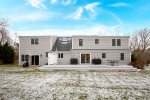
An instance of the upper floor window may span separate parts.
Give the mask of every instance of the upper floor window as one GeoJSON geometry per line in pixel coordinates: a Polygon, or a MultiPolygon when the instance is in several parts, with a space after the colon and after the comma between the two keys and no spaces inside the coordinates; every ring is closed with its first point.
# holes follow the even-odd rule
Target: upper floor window
{"type": "Polygon", "coordinates": [[[99,44],[99,39],[95,39],[95,44],[99,44]]]}
{"type": "Polygon", "coordinates": [[[79,39],[79,46],[83,46],[83,39],[79,39]]]}
{"type": "Polygon", "coordinates": [[[102,58],[106,58],[106,53],[102,53],[102,58]]]}
{"type": "Polygon", "coordinates": [[[117,39],[117,46],[121,46],[121,39],[117,39]]]}
{"type": "Polygon", "coordinates": [[[116,40],[114,39],[112,39],[112,46],[116,46],[116,40]]]}
{"type": "Polygon", "coordinates": [[[38,38],[31,38],[31,44],[38,44],[39,43],[38,38]]]}
{"type": "Polygon", "coordinates": [[[124,60],[124,53],[120,53],[120,60],[124,60]]]}

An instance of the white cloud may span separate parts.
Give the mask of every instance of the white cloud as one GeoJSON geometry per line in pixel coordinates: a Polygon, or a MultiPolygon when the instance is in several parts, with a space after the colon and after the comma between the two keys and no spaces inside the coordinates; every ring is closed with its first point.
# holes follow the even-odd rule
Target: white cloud
{"type": "Polygon", "coordinates": [[[65,5],[75,4],[76,2],[76,0],[62,0],[62,4],[65,5]]]}
{"type": "Polygon", "coordinates": [[[77,20],[81,18],[83,12],[83,8],[81,7],[79,7],[75,13],[74,12],[73,16],[70,16],[74,19],[77,20]]]}
{"type": "Polygon", "coordinates": [[[59,3],[65,6],[67,5],[74,4],[75,4],[77,0],[50,0],[51,5],[52,4],[56,4],[59,3]]]}
{"type": "Polygon", "coordinates": [[[50,20],[54,15],[51,13],[46,12],[46,15],[45,12],[35,12],[33,13],[21,14],[20,16],[16,15],[14,15],[10,16],[10,21],[14,22],[21,21],[38,21],[43,20],[41,21],[46,20],[50,20]]]}
{"type": "Polygon", "coordinates": [[[115,14],[111,12],[109,13],[120,23],[118,24],[122,24],[123,23],[121,19],[115,14]]]}
{"type": "Polygon", "coordinates": [[[44,5],[44,1],[46,0],[27,0],[28,3],[33,7],[38,8],[42,8],[46,9],[48,8],[44,5]]]}
{"type": "MultiPolygon", "coordinates": [[[[83,15],[83,14],[85,10],[90,11],[87,13],[91,13],[92,14],[88,14],[91,16],[86,16],[86,19],[88,17],[94,18],[92,17],[96,15],[96,11],[95,7],[96,7],[101,3],[95,2],[93,3],[91,3],[84,6],[78,7],[76,11],[71,15],[67,18],[71,18],[76,20],[80,20],[83,15]]],[[[88,18],[88,19],[89,19],[90,18],[88,18]]]]}
{"type": "Polygon", "coordinates": [[[91,11],[93,13],[95,13],[95,7],[99,5],[101,3],[95,2],[93,3],[92,3],[85,5],[85,9],[91,11]]]}
{"type": "Polygon", "coordinates": [[[130,5],[126,3],[122,2],[116,2],[118,3],[114,3],[107,6],[116,7],[130,7],[130,5]]]}
{"type": "Polygon", "coordinates": [[[53,4],[57,3],[58,0],[51,0],[50,3],[53,4]]]}

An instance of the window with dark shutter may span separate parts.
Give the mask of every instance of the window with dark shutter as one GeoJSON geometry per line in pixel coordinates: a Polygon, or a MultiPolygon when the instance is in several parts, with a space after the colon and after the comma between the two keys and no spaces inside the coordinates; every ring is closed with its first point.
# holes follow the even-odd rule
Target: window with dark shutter
{"type": "Polygon", "coordinates": [[[114,39],[112,39],[112,46],[116,46],[116,40],[114,39]]]}
{"type": "Polygon", "coordinates": [[[32,38],[31,40],[31,44],[34,44],[34,39],[32,38]]]}
{"type": "Polygon", "coordinates": [[[58,58],[60,58],[60,53],[58,53],[58,58]]]}
{"type": "Polygon", "coordinates": [[[102,53],[102,58],[106,58],[106,53],[102,53]]]}
{"type": "Polygon", "coordinates": [[[61,53],[61,58],[63,58],[63,53],[61,53]]]}
{"type": "Polygon", "coordinates": [[[83,46],[83,39],[79,39],[79,46],[83,46]]]}
{"type": "Polygon", "coordinates": [[[24,57],[25,58],[24,56],[26,55],[21,55],[21,61],[25,61],[24,57]]]}
{"type": "Polygon", "coordinates": [[[29,55],[25,55],[24,54],[25,58],[24,57],[25,61],[28,61],[29,57],[29,55]]]}
{"type": "Polygon", "coordinates": [[[99,44],[99,39],[95,39],[95,44],[99,44]]]}
{"type": "Polygon", "coordinates": [[[121,39],[117,39],[117,46],[121,46],[121,39]]]}
{"type": "Polygon", "coordinates": [[[38,38],[31,38],[31,44],[39,44],[38,38]]]}
{"type": "Polygon", "coordinates": [[[40,43],[38,42],[38,38],[35,38],[35,44],[36,44],[40,43]]]}
{"type": "Polygon", "coordinates": [[[120,56],[120,60],[124,60],[124,53],[121,53],[120,56]]]}

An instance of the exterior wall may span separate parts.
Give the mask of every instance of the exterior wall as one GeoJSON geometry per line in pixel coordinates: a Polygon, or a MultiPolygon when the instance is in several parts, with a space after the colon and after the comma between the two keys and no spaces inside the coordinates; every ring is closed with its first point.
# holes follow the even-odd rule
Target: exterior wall
{"type": "Polygon", "coordinates": [[[59,51],[55,51],[51,53],[57,53],[58,56],[59,53],[63,53],[63,58],[58,58],[57,56],[57,62],[58,60],[57,64],[60,65],[66,65],[70,64],[71,54],[71,52],[69,51],[61,51],[63,52],[59,51]]]}
{"type": "MultiPolygon", "coordinates": [[[[81,53],[85,54],[86,53],[90,54],[90,64],[92,64],[92,59],[96,58],[100,58],[102,60],[102,64],[108,64],[108,61],[106,60],[118,60],[118,63],[121,64],[128,64],[130,61],[130,51],[128,47],[129,43],[128,44],[129,38],[128,36],[73,36],[72,39],[72,50],[70,51],[51,51],[54,44],[57,39],[57,37],[53,36],[54,37],[48,36],[20,36],[19,38],[20,43],[19,50],[19,65],[22,65],[24,62],[21,61],[21,55],[30,55],[28,56],[35,55],[39,55],[39,65],[46,65],[44,64],[48,63],[48,57],[46,57],[46,52],[48,52],[50,51],[54,53],[63,53],[63,58],[59,58],[57,57],[58,64],[70,64],[70,59],[73,58],[77,58],[80,65],[81,63],[81,53]],[[121,39],[121,46],[112,46],[112,39],[121,39]],[[34,44],[33,46],[31,43],[31,38],[38,38],[39,40],[39,44],[37,45],[34,44]],[[79,39],[83,39],[83,46],[79,46],[79,39]],[[124,60],[120,60],[120,53],[124,53],[124,60]],[[95,44],[95,39],[99,39],[99,44],[95,44]],[[102,53],[106,53],[106,58],[102,58],[102,53]]],[[[31,60],[31,58],[28,59],[31,60]]],[[[30,61],[29,63],[31,63],[30,61]]]]}
{"type": "Polygon", "coordinates": [[[95,49],[93,50],[98,49],[128,49],[129,47],[129,37],[127,36],[73,36],[72,39],[72,49],[81,49],[81,50],[85,49],[83,50],[88,49],[95,49]],[[112,39],[121,39],[121,46],[112,46],[112,39]],[[79,39],[83,39],[83,46],[79,46],[79,39]],[[95,39],[99,39],[99,44],[95,44],[95,39]]]}
{"type": "Polygon", "coordinates": [[[76,58],[75,57],[79,59],[79,64],[80,62],[81,57],[80,59],[81,52],[82,54],[86,53],[90,54],[91,58],[91,62],[93,58],[100,58],[102,60],[102,64],[108,64],[108,60],[118,60],[118,64],[127,64],[129,63],[131,58],[130,58],[129,41],[129,36],[73,36],[72,39],[72,53],[71,57],[72,57],[76,58]],[[121,46],[117,46],[117,40],[116,42],[116,46],[112,46],[112,39],[121,39],[121,46]],[[83,46],[79,46],[79,39],[83,39],[83,46]],[[120,53],[124,53],[124,60],[120,60],[120,53]],[[102,58],[102,53],[106,53],[106,58],[102,58]],[[95,44],[95,39],[99,39],[99,43],[97,44],[95,44]]]}
{"type": "Polygon", "coordinates": [[[90,54],[90,64],[92,64],[92,59],[97,58],[101,59],[102,63],[102,64],[106,65],[108,64],[108,60],[116,60],[118,61],[118,65],[122,65],[127,64],[130,62],[130,51],[128,50],[74,50],[71,52],[61,52],[59,53],[63,53],[63,58],[58,58],[58,64],[70,64],[70,60],[71,58],[75,58],[78,59],[78,64],[81,64],[81,53],[86,54],[90,54]],[[124,53],[124,60],[120,60],[120,53],[124,53]],[[106,58],[102,58],[102,53],[106,53],[106,58]]]}
{"type": "MultiPolygon", "coordinates": [[[[20,44],[19,49],[20,47],[19,52],[19,65],[22,65],[24,62],[21,61],[21,55],[29,55],[29,56],[29,60],[30,60],[32,59],[31,58],[30,56],[33,55],[39,55],[39,65],[46,65],[44,64],[48,63],[48,58],[46,56],[46,52],[49,52],[51,48],[52,44],[51,46],[51,37],[49,36],[20,36],[19,39],[20,44]],[[40,43],[37,44],[31,44],[31,38],[38,38],[38,42],[40,43]]],[[[31,63],[31,61],[28,62],[30,63],[29,64],[31,63]]]]}
{"type": "Polygon", "coordinates": [[[91,58],[90,57],[91,61],[90,59],[90,64],[92,64],[92,59],[97,58],[101,59],[103,65],[104,64],[108,64],[108,60],[118,60],[118,64],[120,65],[124,64],[128,64],[130,61],[130,50],[74,50],[70,56],[70,58],[77,58],[80,65],[81,63],[81,58],[80,57],[81,53],[85,54],[87,54],[85,53],[90,54],[91,58]],[[124,60],[120,60],[120,53],[124,53],[124,60]],[[106,58],[102,58],[102,53],[106,53],[106,58]]]}

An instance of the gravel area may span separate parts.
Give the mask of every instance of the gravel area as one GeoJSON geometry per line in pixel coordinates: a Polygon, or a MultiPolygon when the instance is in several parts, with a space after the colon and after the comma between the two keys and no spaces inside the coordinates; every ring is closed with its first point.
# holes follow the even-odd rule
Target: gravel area
{"type": "Polygon", "coordinates": [[[68,71],[55,71],[45,72],[39,71],[35,68],[30,68],[26,69],[20,68],[1,68],[0,66],[0,99],[7,100],[32,100],[30,99],[37,100],[150,100],[150,73],[149,71],[141,72],[88,72],[68,71]]]}

